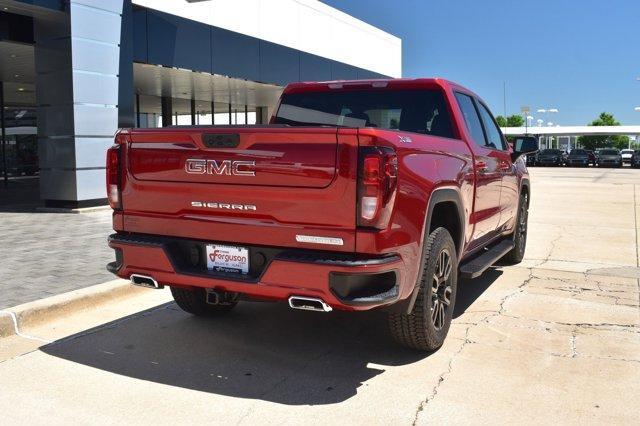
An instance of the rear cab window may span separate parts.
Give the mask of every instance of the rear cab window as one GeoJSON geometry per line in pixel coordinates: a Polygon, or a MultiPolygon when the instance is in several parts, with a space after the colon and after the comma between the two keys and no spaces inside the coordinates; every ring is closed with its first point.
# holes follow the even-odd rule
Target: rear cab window
{"type": "Polygon", "coordinates": [[[404,131],[448,138],[455,138],[453,127],[443,91],[436,89],[363,89],[346,90],[314,91],[284,94],[273,123],[294,126],[330,126],[369,127],[404,131]]]}

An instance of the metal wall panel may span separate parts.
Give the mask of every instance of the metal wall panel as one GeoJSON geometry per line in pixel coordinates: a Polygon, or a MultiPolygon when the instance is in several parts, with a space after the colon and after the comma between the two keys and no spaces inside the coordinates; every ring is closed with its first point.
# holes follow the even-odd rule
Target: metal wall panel
{"type": "Polygon", "coordinates": [[[133,13],[131,0],[123,0],[122,11],[121,36],[119,50],[118,90],[118,128],[135,127],[134,106],[133,58],[133,52],[134,48],[133,43],[133,13]]]}
{"type": "Polygon", "coordinates": [[[77,4],[81,4],[92,8],[104,10],[118,14],[122,13],[123,4],[121,0],[73,0],[73,2],[77,4]]]}
{"type": "MultiPolygon", "coordinates": [[[[121,22],[119,12],[109,12],[80,4],[76,0],[72,0],[71,7],[71,32],[73,37],[77,37],[119,45],[120,40],[121,22]]],[[[103,2],[113,4],[120,3],[121,10],[122,0],[111,2],[103,2]]]]}
{"type": "Polygon", "coordinates": [[[273,83],[280,85],[285,85],[291,82],[296,82],[300,80],[300,66],[299,51],[262,40],[260,40],[260,82],[273,83]]]}
{"type": "Polygon", "coordinates": [[[300,52],[300,81],[324,81],[331,80],[331,64],[330,60],[314,55],[303,52],[300,52]]]}
{"type": "Polygon", "coordinates": [[[105,74],[91,73],[83,71],[73,70],[73,78],[74,102],[78,103],[101,104],[105,105],[116,106],[118,102],[118,76],[105,74]]]}
{"type": "Polygon", "coordinates": [[[89,200],[104,199],[106,194],[105,184],[106,178],[105,176],[106,172],[104,169],[100,169],[84,170],[80,169],[75,171],[77,199],[80,200],[89,200]]]}
{"type": "Polygon", "coordinates": [[[258,39],[211,26],[212,52],[212,73],[222,75],[256,81],[258,81],[260,77],[259,69],[260,65],[260,47],[258,39]]]}
{"type": "Polygon", "coordinates": [[[147,11],[147,33],[148,59],[149,63],[207,72],[211,72],[211,41],[210,26],[152,10],[147,11]]]}
{"type": "Polygon", "coordinates": [[[334,61],[331,61],[331,80],[350,80],[358,78],[357,74],[357,70],[355,67],[342,63],[334,61]]]}
{"type": "Polygon", "coordinates": [[[113,137],[117,129],[118,112],[116,106],[110,107],[76,104],[73,108],[74,125],[75,135],[82,136],[98,136],[113,137]]]}
{"type": "MultiPolygon", "coordinates": [[[[76,168],[101,168],[105,166],[106,150],[113,145],[114,142],[112,137],[102,137],[98,138],[82,137],[75,137],[76,168]]],[[[103,195],[97,198],[105,197],[103,195]]]]}
{"type": "MultiPolygon", "coordinates": [[[[70,106],[73,102],[73,81],[71,73],[69,69],[37,74],[36,83],[36,102],[38,106],[48,106],[63,105],[70,106]]],[[[47,126],[42,127],[39,118],[38,125],[39,130],[45,130],[47,126]]],[[[69,120],[69,117],[59,117],[62,122],[69,120]]],[[[66,114],[66,110],[61,113],[66,114]]],[[[48,132],[44,134],[52,134],[48,132]]]]}
{"type": "Polygon", "coordinates": [[[30,5],[35,6],[42,7],[59,11],[64,10],[65,4],[66,2],[63,0],[15,0],[26,5],[30,5]]]}
{"type": "Polygon", "coordinates": [[[38,145],[39,165],[41,169],[49,169],[53,168],[70,169],[74,167],[76,163],[69,161],[75,157],[75,139],[71,136],[66,137],[46,138],[39,138],[38,145]]]}
{"type": "Polygon", "coordinates": [[[41,168],[39,176],[40,176],[40,197],[45,200],[77,200],[76,181],[76,172],[73,168],[67,169],[54,168],[48,169],[41,168]]]}
{"type": "Polygon", "coordinates": [[[74,37],[71,42],[72,46],[74,62],[74,68],[89,71],[106,74],[118,75],[119,71],[119,49],[116,43],[107,45],[89,40],[74,37]]]}
{"type": "Polygon", "coordinates": [[[133,10],[133,61],[139,62],[148,63],[147,34],[147,10],[137,8],[133,10]]]}

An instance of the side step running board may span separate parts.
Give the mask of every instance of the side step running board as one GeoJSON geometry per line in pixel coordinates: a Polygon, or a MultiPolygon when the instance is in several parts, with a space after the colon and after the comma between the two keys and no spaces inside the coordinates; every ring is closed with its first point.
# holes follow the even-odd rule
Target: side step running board
{"type": "Polygon", "coordinates": [[[463,264],[460,268],[461,277],[471,279],[479,277],[482,273],[501,258],[507,253],[514,248],[515,244],[511,239],[503,241],[480,255],[472,259],[467,263],[463,264]]]}

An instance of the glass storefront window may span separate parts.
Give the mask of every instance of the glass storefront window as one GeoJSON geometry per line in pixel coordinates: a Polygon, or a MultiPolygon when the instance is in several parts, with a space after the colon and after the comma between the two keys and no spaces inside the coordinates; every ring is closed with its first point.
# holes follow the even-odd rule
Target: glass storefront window
{"type": "Polygon", "coordinates": [[[138,102],[133,102],[137,109],[137,103],[139,103],[140,109],[140,113],[136,109],[137,118],[139,121],[139,127],[144,128],[154,128],[162,126],[161,103],[161,98],[157,96],[143,95],[138,95],[138,102]]]}
{"type": "Polygon", "coordinates": [[[204,101],[196,101],[196,116],[195,114],[196,121],[195,125],[212,125],[212,118],[211,103],[204,101]]]}
{"type": "Polygon", "coordinates": [[[172,125],[191,125],[191,100],[187,99],[177,98],[172,98],[172,108],[173,112],[172,117],[172,125]]]}
{"type": "Polygon", "coordinates": [[[229,107],[227,103],[222,103],[214,102],[214,125],[225,125],[232,124],[229,119],[229,107]]]}

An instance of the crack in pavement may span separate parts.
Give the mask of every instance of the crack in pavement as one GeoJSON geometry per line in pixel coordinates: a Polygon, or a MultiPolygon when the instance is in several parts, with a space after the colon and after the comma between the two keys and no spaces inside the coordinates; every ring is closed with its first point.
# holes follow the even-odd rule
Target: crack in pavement
{"type": "Polygon", "coordinates": [[[504,312],[504,304],[511,298],[522,293],[523,289],[534,277],[533,272],[533,268],[529,268],[529,276],[512,292],[503,297],[500,303],[500,307],[498,311],[493,311],[473,325],[466,328],[464,340],[460,347],[451,357],[448,364],[447,370],[440,374],[437,382],[429,396],[421,402],[416,411],[412,425],[416,425],[420,412],[422,412],[428,404],[431,401],[437,396],[439,388],[445,380],[448,375],[452,372],[453,363],[457,357],[468,344],[475,343],[469,339],[469,332],[482,323],[487,323],[487,321],[494,317],[502,315],[504,312]]]}
{"type": "MultiPolygon", "coordinates": [[[[570,281],[559,278],[537,276],[534,270],[537,266],[529,267],[529,276],[513,291],[502,298],[497,311],[468,311],[478,313],[487,312],[486,316],[475,322],[457,324],[470,324],[466,329],[463,341],[459,349],[453,353],[448,363],[447,369],[438,376],[437,382],[430,393],[419,405],[415,413],[412,424],[416,425],[420,414],[438,394],[439,389],[453,369],[453,364],[461,352],[470,344],[487,345],[470,339],[469,336],[471,331],[480,324],[489,324],[491,319],[501,316],[518,320],[538,321],[544,324],[572,326],[570,340],[571,355],[558,354],[551,352],[541,352],[546,355],[570,359],[579,357],[596,359],[640,363],[640,361],[631,359],[598,357],[579,355],[577,348],[577,334],[580,329],[591,329],[607,331],[622,331],[636,334],[640,333],[635,325],[604,323],[567,323],[534,319],[505,314],[505,306],[508,301],[524,292],[525,287],[534,279],[548,280],[554,279],[573,285],[570,281]]],[[[551,327],[537,328],[524,325],[515,325],[519,327],[528,328],[550,332],[555,331],[551,327]]],[[[546,258],[540,264],[548,261],[560,236],[552,241],[552,248],[546,258]]],[[[579,294],[585,291],[596,291],[593,289],[576,286],[579,294]]],[[[589,279],[589,275],[585,272],[585,278],[589,279]]],[[[611,283],[597,282],[599,284],[609,284],[611,283]]],[[[602,290],[605,294],[608,290],[602,290]]],[[[638,284],[640,287],[640,279],[638,284]]],[[[561,289],[565,291],[571,290],[561,289]]]]}

